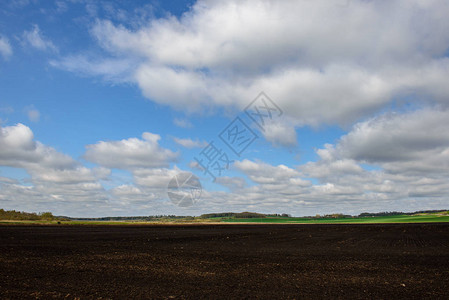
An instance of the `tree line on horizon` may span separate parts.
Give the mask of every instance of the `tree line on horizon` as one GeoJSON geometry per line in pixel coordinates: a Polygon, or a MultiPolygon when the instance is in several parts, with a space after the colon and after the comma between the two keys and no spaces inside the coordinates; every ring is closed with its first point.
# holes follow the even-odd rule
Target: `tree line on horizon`
{"type": "MultiPolygon", "coordinates": [[[[236,213],[232,212],[212,213],[203,214],[198,217],[188,216],[164,215],[142,216],[114,217],[86,218],[77,218],[62,216],[55,216],[50,212],[31,213],[22,211],[8,210],[0,209],[0,220],[14,220],[45,221],[67,221],[71,220],[88,221],[149,221],[172,220],[193,220],[196,218],[202,219],[219,218],[235,218],[239,219],[252,218],[267,218],[272,217],[290,218],[293,217],[289,214],[284,213],[280,214],[265,214],[253,212],[246,212],[236,213]]],[[[449,213],[448,210],[422,210],[408,213],[394,211],[390,212],[382,212],[374,213],[364,212],[355,216],[338,213],[332,214],[309,216],[302,217],[311,219],[324,218],[352,218],[375,217],[381,217],[401,215],[412,215],[422,213],[449,213]]]]}
{"type": "Polygon", "coordinates": [[[49,221],[58,220],[58,218],[54,216],[51,212],[31,213],[21,211],[9,210],[0,209],[0,220],[23,220],[38,221],[36,220],[49,221]]]}

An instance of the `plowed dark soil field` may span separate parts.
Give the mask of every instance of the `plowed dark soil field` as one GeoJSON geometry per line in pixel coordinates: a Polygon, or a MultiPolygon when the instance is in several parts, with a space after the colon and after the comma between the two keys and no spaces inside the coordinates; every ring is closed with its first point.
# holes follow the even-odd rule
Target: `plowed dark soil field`
{"type": "Polygon", "coordinates": [[[101,298],[124,299],[154,298],[159,299],[280,299],[342,298],[347,299],[449,299],[449,224],[339,225],[215,225],[147,226],[0,226],[0,299],[68,298],[95,299],[101,298]]]}

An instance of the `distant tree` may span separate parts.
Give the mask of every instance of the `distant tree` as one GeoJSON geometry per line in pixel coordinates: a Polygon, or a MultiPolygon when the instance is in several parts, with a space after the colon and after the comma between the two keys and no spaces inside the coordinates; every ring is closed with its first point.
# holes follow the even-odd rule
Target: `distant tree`
{"type": "Polygon", "coordinates": [[[46,220],[50,221],[55,219],[52,213],[50,212],[43,212],[39,214],[41,220],[46,220]]]}
{"type": "Polygon", "coordinates": [[[243,213],[239,213],[235,214],[235,218],[265,218],[266,216],[267,215],[253,212],[241,212],[243,213]]]}
{"type": "Polygon", "coordinates": [[[213,213],[203,214],[199,217],[201,218],[205,218],[205,219],[209,218],[226,217],[234,217],[236,213],[229,212],[226,212],[222,213],[213,213]]]}

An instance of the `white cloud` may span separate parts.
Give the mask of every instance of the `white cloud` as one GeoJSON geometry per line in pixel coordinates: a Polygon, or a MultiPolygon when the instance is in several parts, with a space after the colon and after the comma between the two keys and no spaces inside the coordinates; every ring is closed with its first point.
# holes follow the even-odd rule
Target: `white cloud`
{"type": "Polygon", "coordinates": [[[160,147],[158,141],[161,139],[159,135],[147,132],[142,133],[142,139],[134,138],[124,139],[120,141],[108,141],[110,142],[101,141],[96,144],[86,146],[86,153],[84,154],[84,158],[99,165],[110,168],[126,169],[149,168],[155,168],[168,166],[170,162],[176,161],[178,154],[170,150],[160,147]]]}
{"type": "Polygon", "coordinates": [[[329,147],[318,152],[323,159],[327,157],[331,160],[340,159],[351,159],[363,163],[376,164],[381,166],[388,171],[398,173],[418,172],[422,174],[447,173],[449,169],[449,122],[449,110],[423,109],[414,112],[399,114],[389,114],[374,118],[364,122],[357,123],[348,134],[344,135],[335,147],[329,147]]]}
{"type": "Polygon", "coordinates": [[[447,121],[449,114],[448,110],[423,109],[416,111],[399,114],[386,114],[354,125],[351,131],[340,138],[335,145],[328,144],[316,151],[320,159],[316,162],[310,162],[298,167],[303,177],[311,177],[319,179],[320,184],[314,185],[310,195],[314,198],[330,199],[334,196],[333,200],[339,202],[345,199],[350,203],[342,205],[347,209],[358,209],[373,210],[375,206],[379,204],[379,209],[384,210],[388,207],[403,211],[406,206],[408,211],[421,207],[443,207],[447,205],[447,195],[449,195],[449,183],[447,179],[449,172],[449,130],[447,121]],[[371,170],[362,168],[364,163],[376,167],[371,170]]]}
{"type": "Polygon", "coordinates": [[[110,174],[110,170],[105,169],[100,171],[95,171],[91,169],[85,167],[79,166],[69,169],[45,169],[41,168],[31,169],[29,171],[33,179],[33,183],[46,183],[65,184],[69,184],[90,182],[94,182],[98,179],[104,179],[110,174]]]}
{"type": "Polygon", "coordinates": [[[274,122],[267,124],[264,128],[263,134],[266,140],[270,142],[274,145],[278,145],[286,147],[291,147],[297,145],[297,138],[295,129],[293,125],[282,121],[282,118],[280,121],[274,122]]]}
{"type": "Polygon", "coordinates": [[[32,30],[28,31],[24,31],[23,36],[24,41],[26,42],[33,47],[39,50],[44,51],[52,51],[56,52],[58,51],[57,47],[53,44],[53,42],[49,40],[45,37],[42,34],[38,25],[34,25],[32,30]]]}
{"type": "Polygon", "coordinates": [[[20,123],[16,125],[5,127],[0,127],[0,165],[25,169],[31,176],[33,183],[46,183],[65,184],[90,183],[100,179],[106,178],[109,174],[109,170],[102,168],[89,169],[84,167],[67,155],[59,152],[52,148],[34,140],[34,135],[30,128],[20,123]]]}
{"type": "Polygon", "coordinates": [[[178,168],[171,169],[161,168],[154,168],[152,169],[138,169],[133,171],[133,173],[136,184],[145,188],[160,189],[166,192],[166,189],[169,182],[173,177],[181,172],[178,168]]]}
{"type": "Polygon", "coordinates": [[[229,188],[232,191],[240,190],[245,187],[247,186],[245,179],[240,177],[230,177],[225,176],[221,177],[218,177],[215,182],[219,184],[229,188]]]}
{"type": "Polygon", "coordinates": [[[303,165],[296,169],[283,165],[271,165],[262,161],[241,160],[234,163],[234,171],[240,172],[250,180],[248,185],[243,177],[217,177],[217,183],[229,188],[231,192],[211,191],[204,189],[199,203],[189,208],[179,208],[169,201],[166,188],[169,181],[182,170],[175,168],[156,167],[153,163],[146,165],[136,163],[142,159],[141,153],[158,153],[164,157],[165,150],[158,145],[159,135],[144,133],[142,139],[129,139],[111,142],[102,142],[89,146],[93,157],[103,156],[107,160],[103,165],[113,167],[108,161],[121,161],[120,167],[131,170],[134,182],[113,187],[107,193],[98,180],[108,179],[111,170],[105,168],[91,169],[82,166],[71,158],[34,140],[32,130],[22,124],[1,128],[0,137],[0,165],[23,168],[31,175],[32,186],[21,185],[16,179],[0,178],[0,202],[4,208],[27,209],[37,211],[48,208],[50,202],[54,212],[74,215],[135,214],[142,215],[158,213],[198,214],[214,211],[239,211],[250,210],[264,212],[284,212],[300,215],[337,212],[359,213],[365,210],[407,210],[442,207],[449,192],[449,184],[447,180],[447,170],[438,169],[434,172],[408,172],[409,164],[399,174],[389,169],[391,163],[409,163],[419,159],[427,162],[425,154],[429,147],[441,147],[443,155],[447,140],[445,127],[436,127],[437,132],[442,132],[438,140],[436,134],[422,134],[446,118],[447,112],[425,110],[401,115],[387,115],[358,124],[336,144],[318,150],[319,161],[303,165]],[[404,158],[393,157],[389,159],[372,155],[369,148],[377,145],[378,138],[385,134],[393,137],[382,139],[388,142],[383,146],[397,148],[407,144],[413,155],[404,152],[404,158]],[[384,169],[367,171],[359,165],[372,157],[371,163],[377,162],[384,169]],[[320,182],[314,185],[309,177],[317,178],[320,182]],[[412,134],[406,135],[408,131],[418,132],[415,139],[412,134]],[[435,120],[428,116],[435,115],[435,120]]]}
{"type": "Polygon", "coordinates": [[[134,183],[114,186],[107,192],[102,183],[110,183],[111,170],[103,167],[89,168],[83,166],[69,156],[59,152],[52,148],[34,140],[34,134],[30,128],[22,124],[0,128],[0,166],[5,166],[25,169],[31,178],[25,179],[26,183],[7,177],[0,177],[0,205],[7,209],[18,209],[30,211],[41,211],[50,209],[56,214],[90,216],[125,214],[147,214],[175,212],[178,208],[167,198],[167,184],[173,177],[181,171],[175,166],[172,170],[162,167],[177,158],[178,154],[159,146],[160,135],[144,132],[141,139],[132,138],[120,141],[102,142],[88,146],[85,156],[101,165],[126,169],[132,172],[134,183]]]}
{"type": "Polygon", "coordinates": [[[6,177],[0,177],[0,206],[9,209],[19,209],[29,211],[41,211],[50,209],[56,214],[62,214],[74,216],[97,216],[120,213],[151,214],[156,209],[165,209],[167,213],[174,205],[168,200],[166,188],[169,180],[181,171],[177,168],[169,169],[156,167],[162,166],[177,157],[177,154],[162,148],[157,144],[161,136],[146,132],[142,134],[142,139],[131,139],[113,142],[101,142],[89,146],[86,155],[96,162],[113,167],[130,168],[134,177],[135,184],[122,184],[106,191],[101,182],[110,180],[111,170],[103,167],[93,168],[87,168],[67,155],[61,153],[52,148],[34,140],[34,134],[30,128],[22,124],[0,128],[0,166],[5,166],[25,169],[31,178],[26,180],[25,185],[14,179],[6,177]],[[111,162],[109,159],[121,161],[119,165],[111,162]],[[102,159],[97,158],[102,155],[102,159]]]}
{"type": "Polygon", "coordinates": [[[82,166],[69,156],[59,152],[52,148],[34,140],[34,135],[30,128],[20,123],[14,126],[0,127],[0,165],[5,166],[25,169],[31,177],[30,185],[22,185],[15,180],[1,180],[0,187],[0,202],[7,207],[13,205],[12,209],[17,208],[30,209],[36,211],[49,210],[49,205],[59,211],[64,209],[59,206],[68,206],[78,208],[91,205],[95,203],[101,205],[108,199],[104,189],[98,181],[108,176],[110,170],[102,169],[89,169],[82,166]]]}
{"type": "MultiPolygon", "coordinates": [[[[112,189],[111,192],[112,195],[118,203],[124,204],[130,206],[134,206],[143,203],[153,203],[155,199],[158,199],[154,195],[149,193],[145,191],[140,188],[133,185],[121,185],[112,189]]],[[[138,214],[141,215],[142,213],[138,214]]]]}
{"type": "Polygon", "coordinates": [[[199,148],[207,146],[207,142],[204,141],[194,140],[188,138],[184,139],[175,137],[172,139],[178,144],[186,148],[199,148]]]}
{"type": "Polygon", "coordinates": [[[358,163],[353,160],[347,159],[341,159],[339,160],[323,160],[318,163],[312,162],[305,165],[301,168],[309,177],[318,178],[326,178],[332,176],[338,176],[351,174],[355,175],[359,174],[363,172],[363,170],[358,163]]]}
{"type": "Polygon", "coordinates": [[[263,162],[254,162],[246,159],[242,161],[238,161],[234,162],[234,167],[243,172],[254,182],[261,184],[265,184],[286,185],[293,183],[297,186],[306,186],[310,185],[310,182],[299,178],[301,174],[296,170],[288,167],[284,165],[273,166],[263,162]]]}
{"type": "Polygon", "coordinates": [[[44,145],[37,141],[34,141],[34,135],[30,128],[20,123],[16,125],[0,128],[0,165],[22,168],[35,168],[39,167],[50,168],[72,168],[75,164],[72,158],[64,154],[58,152],[54,149],[44,145]]]}
{"type": "MultiPolygon", "coordinates": [[[[419,0],[373,1],[351,1],[350,5],[340,5],[340,1],[211,1],[199,1],[180,18],[170,17],[150,20],[146,25],[130,29],[107,20],[99,20],[90,31],[101,47],[111,53],[111,59],[118,61],[131,60],[138,62],[124,71],[121,66],[104,71],[102,75],[123,73],[127,80],[137,83],[145,96],[154,101],[188,112],[208,110],[213,107],[242,108],[263,89],[294,121],[291,126],[330,124],[348,125],[379,110],[399,97],[407,95],[419,95],[415,101],[436,102],[447,107],[449,59],[445,57],[449,44],[449,33],[441,28],[449,28],[449,20],[443,16],[449,14],[449,4],[443,0],[424,2],[419,0]]],[[[285,140],[277,140],[280,144],[293,142],[290,133],[285,140]]],[[[93,76],[100,74],[91,67],[93,76]]]]}
{"type": "Polygon", "coordinates": [[[184,128],[192,128],[193,126],[191,122],[189,120],[185,119],[175,118],[173,121],[174,124],[179,127],[184,128]]]}
{"type": "Polygon", "coordinates": [[[141,197],[143,197],[145,196],[143,192],[137,187],[130,185],[122,185],[115,187],[113,190],[113,194],[117,196],[126,195],[126,196],[133,195],[141,197]]]}
{"type": "Polygon", "coordinates": [[[191,168],[193,170],[197,170],[202,171],[204,170],[199,164],[197,161],[190,161],[188,165],[190,169],[191,168]]]}
{"type": "Polygon", "coordinates": [[[12,55],[13,53],[12,48],[7,38],[2,36],[0,36],[0,53],[3,57],[5,59],[9,59],[12,55]]]}

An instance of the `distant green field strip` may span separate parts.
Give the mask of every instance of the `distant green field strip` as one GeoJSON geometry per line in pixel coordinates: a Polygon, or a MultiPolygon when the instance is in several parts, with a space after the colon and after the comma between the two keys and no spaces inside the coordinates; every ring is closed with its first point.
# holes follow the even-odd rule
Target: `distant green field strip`
{"type": "Polygon", "coordinates": [[[221,220],[224,222],[234,222],[257,223],[406,223],[429,222],[449,222],[449,216],[429,215],[417,215],[413,216],[407,215],[399,215],[395,216],[375,217],[351,218],[343,218],[339,219],[329,218],[312,219],[306,218],[257,218],[239,219],[235,218],[225,219],[221,220]]]}

